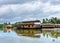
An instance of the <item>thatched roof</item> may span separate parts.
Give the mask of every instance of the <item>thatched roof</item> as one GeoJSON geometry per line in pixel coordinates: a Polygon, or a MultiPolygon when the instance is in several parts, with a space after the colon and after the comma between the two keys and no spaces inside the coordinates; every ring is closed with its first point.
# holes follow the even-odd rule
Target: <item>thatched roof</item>
{"type": "Polygon", "coordinates": [[[24,21],[19,23],[31,23],[40,22],[40,20],[32,20],[30,21],[24,21]]]}
{"type": "Polygon", "coordinates": [[[7,27],[12,27],[12,25],[7,25],[7,27]]]}

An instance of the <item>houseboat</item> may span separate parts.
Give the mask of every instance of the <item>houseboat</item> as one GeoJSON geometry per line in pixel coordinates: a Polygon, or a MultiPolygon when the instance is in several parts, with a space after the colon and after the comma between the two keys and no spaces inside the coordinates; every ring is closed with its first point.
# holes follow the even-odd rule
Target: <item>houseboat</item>
{"type": "Polygon", "coordinates": [[[3,25],[3,31],[9,32],[13,30],[13,26],[11,25],[3,25]]]}
{"type": "Polygon", "coordinates": [[[16,27],[17,25],[17,29],[31,29],[34,28],[32,29],[36,28],[40,28],[41,27],[40,22],[39,20],[34,20],[36,21],[25,21],[18,23],[17,23],[16,27]]]}
{"type": "Polygon", "coordinates": [[[19,29],[35,29],[48,28],[60,28],[60,24],[41,24],[39,20],[34,20],[36,21],[28,21],[18,22],[16,25],[18,30],[19,29]]]}

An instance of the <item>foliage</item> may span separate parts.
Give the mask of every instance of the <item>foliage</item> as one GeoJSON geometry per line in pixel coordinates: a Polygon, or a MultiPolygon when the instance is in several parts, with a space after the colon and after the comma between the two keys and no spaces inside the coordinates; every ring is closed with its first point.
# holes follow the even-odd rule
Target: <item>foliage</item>
{"type": "Polygon", "coordinates": [[[46,23],[55,24],[60,24],[60,19],[56,18],[57,17],[53,17],[50,19],[45,18],[47,19],[43,19],[42,23],[46,23]]]}
{"type": "Polygon", "coordinates": [[[3,24],[0,24],[0,30],[2,30],[2,28],[3,24]]]}

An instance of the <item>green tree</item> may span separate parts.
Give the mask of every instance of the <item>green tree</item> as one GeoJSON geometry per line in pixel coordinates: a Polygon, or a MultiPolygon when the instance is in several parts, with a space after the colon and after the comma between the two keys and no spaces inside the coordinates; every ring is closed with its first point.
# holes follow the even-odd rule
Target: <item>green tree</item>
{"type": "Polygon", "coordinates": [[[57,17],[53,17],[50,19],[45,18],[47,19],[43,19],[42,23],[47,23],[56,24],[60,24],[60,19],[57,18],[57,17]]]}
{"type": "Polygon", "coordinates": [[[46,23],[45,19],[43,19],[43,23],[46,23]]]}
{"type": "Polygon", "coordinates": [[[4,23],[4,25],[7,25],[7,23],[4,23]]]}
{"type": "Polygon", "coordinates": [[[12,24],[10,22],[7,24],[12,24]]]}

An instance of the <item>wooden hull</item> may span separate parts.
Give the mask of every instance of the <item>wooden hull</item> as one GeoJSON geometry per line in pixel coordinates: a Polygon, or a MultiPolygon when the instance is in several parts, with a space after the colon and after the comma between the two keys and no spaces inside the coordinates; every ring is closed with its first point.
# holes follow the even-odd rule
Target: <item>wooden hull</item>
{"type": "Polygon", "coordinates": [[[18,26],[17,24],[17,29],[33,29],[31,28],[35,29],[46,28],[60,28],[60,25],[56,24],[19,24],[18,26]]]}

